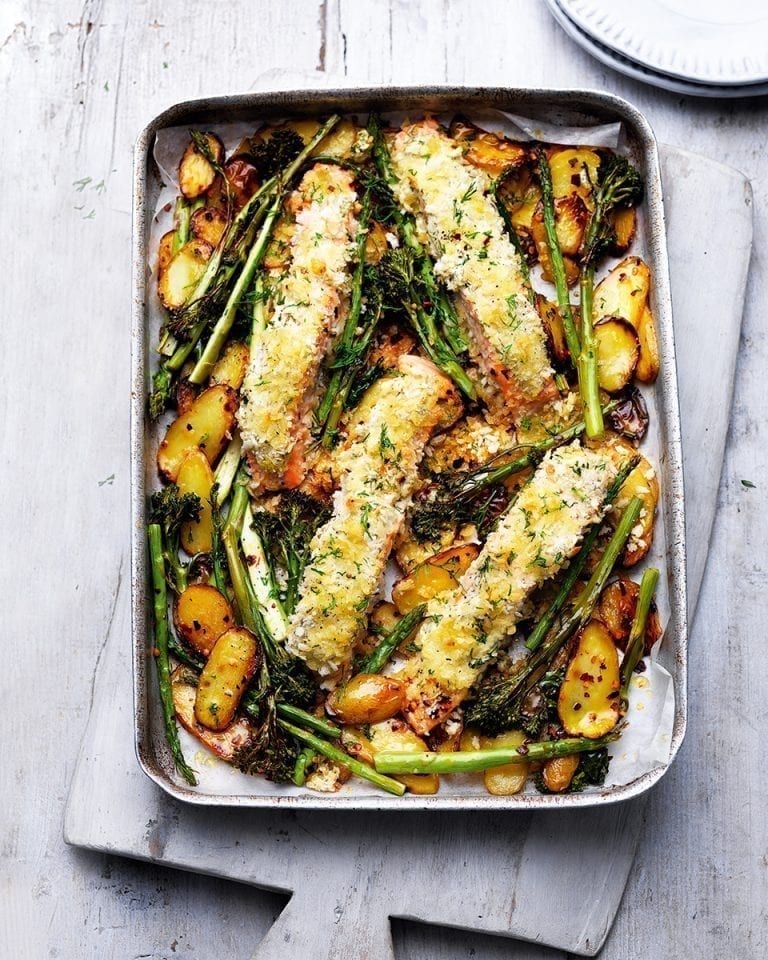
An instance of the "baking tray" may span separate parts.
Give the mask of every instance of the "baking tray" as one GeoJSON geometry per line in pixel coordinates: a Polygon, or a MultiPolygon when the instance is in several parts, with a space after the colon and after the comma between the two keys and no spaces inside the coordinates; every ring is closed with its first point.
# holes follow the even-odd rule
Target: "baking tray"
{"type": "Polygon", "coordinates": [[[136,143],[134,165],[132,350],[131,449],[132,566],[131,570],[135,740],[138,762],[148,777],[177,799],[196,804],[298,809],[465,810],[573,808],[611,803],[642,794],[663,776],[683,741],[686,723],[687,620],[682,458],[674,344],[661,181],[657,145],[648,121],[631,105],[618,97],[597,91],[494,88],[431,87],[394,87],[242,94],[182,102],[161,113],[144,128],[136,143]],[[332,113],[365,114],[370,111],[447,114],[459,111],[472,117],[490,110],[501,110],[550,124],[587,127],[619,121],[623,126],[623,149],[640,169],[646,181],[646,198],[639,215],[639,248],[652,269],[652,307],[657,320],[661,355],[661,371],[650,393],[658,447],[654,459],[660,475],[662,493],[656,540],[663,540],[665,575],[660,589],[666,594],[666,628],[658,659],[673,677],[675,709],[668,761],[626,784],[570,795],[517,794],[506,798],[471,792],[448,792],[446,780],[437,795],[396,797],[346,789],[332,796],[278,787],[253,777],[253,792],[199,792],[177,776],[164,739],[151,659],[147,552],[145,538],[147,493],[156,482],[154,461],[155,431],[145,412],[155,331],[149,322],[148,236],[162,182],[152,155],[156,134],[163,128],[187,125],[193,127],[229,122],[258,122],[285,117],[332,113]]]}

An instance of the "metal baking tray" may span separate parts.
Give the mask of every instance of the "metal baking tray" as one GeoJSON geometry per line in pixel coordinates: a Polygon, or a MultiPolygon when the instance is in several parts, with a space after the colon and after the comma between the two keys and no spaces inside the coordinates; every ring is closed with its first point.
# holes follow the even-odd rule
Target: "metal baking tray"
{"type": "Polygon", "coordinates": [[[571,808],[605,804],[634,797],[646,791],[662,777],[681,745],[686,725],[687,620],[682,458],[675,359],[661,179],[656,141],[647,120],[630,104],[612,95],[596,91],[458,87],[394,87],[315,91],[292,91],[225,96],[180,103],[161,113],[144,128],[136,143],[134,165],[131,439],[132,472],[132,619],[136,753],[143,771],[166,792],[180,800],[196,804],[295,809],[443,809],[470,810],[571,808]],[[656,446],[651,455],[659,471],[662,489],[653,561],[662,565],[662,607],[666,628],[658,659],[674,678],[675,711],[668,761],[628,783],[572,795],[519,794],[509,797],[492,796],[446,777],[437,795],[393,797],[348,783],[339,794],[323,795],[289,786],[279,788],[258,778],[248,778],[248,789],[204,791],[189,786],[176,775],[165,741],[151,655],[152,641],[145,528],[147,495],[158,484],[155,467],[156,430],[146,415],[147,388],[156,359],[153,349],[157,330],[152,328],[149,305],[148,237],[162,183],[152,152],[157,132],[164,128],[244,121],[255,123],[284,117],[338,113],[366,115],[369,111],[448,114],[458,111],[472,117],[490,110],[501,110],[550,124],[587,127],[619,121],[623,127],[622,148],[645,175],[647,197],[640,210],[637,250],[650,265],[653,279],[652,306],[657,319],[662,367],[655,385],[646,392],[653,428],[646,441],[656,446]]]}

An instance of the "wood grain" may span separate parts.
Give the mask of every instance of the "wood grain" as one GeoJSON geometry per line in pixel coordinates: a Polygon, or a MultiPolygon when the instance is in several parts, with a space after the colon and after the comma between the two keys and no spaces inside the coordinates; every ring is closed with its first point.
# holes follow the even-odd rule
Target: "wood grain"
{"type": "MultiPolygon", "coordinates": [[[[250,89],[259,77],[281,68],[342,74],[360,82],[454,82],[598,86],[628,97],[647,114],[661,139],[736,165],[753,179],[757,227],[729,439],[697,626],[700,643],[693,651],[690,692],[692,714],[686,746],[672,771],[652,796],[637,864],[603,956],[716,958],[724,947],[741,958],[761,960],[768,950],[768,824],[760,765],[753,760],[764,752],[766,665],[758,650],[763,636],[766,524],[762,495],[766,423],[764,305],[768,299],[768,273],[763,248],[767,224],[766,101],[703,102],[643,87],[592,61],[564,37],[537,0],[485,0],[481,10],[470,0],[312,0],[239,2],[8,0],[0,8],[0,116],[3,120],[4,206],[11,232],[0,296],[0,319],[6,382],[0,396],[3,496],[0,507],[6,538],[0,569],[8,604],[7,650],[24,649],[25,657],[9,657],[0,684],[4,700],[14,704],[4,729],[5,818],[2,830],[3,956],[199,958],[224,948],[231,957],[247,957],[280,903],[275,897],[216,881],[66,849],[61,839],[61,817],[77,747],[89,710],[94,667],[106,638],[128,615],[118,587],[126,563],[130,152],[134,136],[147,119],[177,99],[250,89]],[[41,429],[44,439],[30,442],[31,428],[41,429]]],[[[554,957],[552,951],[401,922],[394,930],[397,958],[554,957]]],[[[701,380],[706,386],[707,329],[718,317],[702,317],[701,380]]]]}

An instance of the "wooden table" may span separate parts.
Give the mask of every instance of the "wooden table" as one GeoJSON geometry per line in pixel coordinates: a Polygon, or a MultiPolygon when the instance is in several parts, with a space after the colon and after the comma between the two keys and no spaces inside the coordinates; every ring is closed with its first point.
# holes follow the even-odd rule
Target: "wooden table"
{"type": "MultiPolygon", "coordinates": [[[[618,918],[602,956],[607,960],[660,957],[713,959],[725,950],[743,960],[762,960],[768,951],[768,822],[763,775],[768,669],[763,655],[766,569],[765,466],[768,269],[763,253],[768,185],[766,100],[711,102],[664,93],[622,78],[582,54],[559,30],[539,0],[294,0],[290,2],[194,0],[6,0],[0,7],[0,59],[4,213],[8,235],[0,321],[6,384],[0,395],[4,548],[0,570],[10,620],[1,682],[4,719],[1,956],[195,959],[220,953],[246,958],[283,904],[283,898],[217,881],[66,848],[61,839],[61,814],[79,739],[87,718],[95,663],[113,627],[119,583],[127,573],[127,423],[131,146],[145,120],[175,101],[208,94],[243,91],[274,70],[316,71],[365,83],[427,82],[598,87],[624,95],[646,113],[661,140],[721,159],[751,176],[755,192],[755,244],[729,442],[691,666],[689,733],[681,755],[647,806],[647,830],[618,918]]],[[[401,958],[555,958],[559,953],[501,940],[397,922],[396,947],[401,958]]],[[[706,377],[706,325],[702,319],[701,372],[706,377]]]]}

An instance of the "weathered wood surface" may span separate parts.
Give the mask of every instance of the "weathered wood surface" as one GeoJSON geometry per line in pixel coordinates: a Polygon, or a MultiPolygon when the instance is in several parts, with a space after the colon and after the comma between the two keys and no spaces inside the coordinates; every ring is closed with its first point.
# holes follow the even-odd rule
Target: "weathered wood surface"
{"type": "MultiPolygon", "coordinates": [[[[731,162],[752,178],[756,197],[755,247],[724,472],[691,672],[691,724],[681,758],[650,800],[638,860],[604,956],[715,958],[724,948],[749,960],[765,957],[768,941],[764,905],[768,897],[768,827],[762,781],[765,663],[758,655],[764,622],[766,520],[761,502],[766,427],[764,311],[768,282],[762,244],[766,237],[766,101],[699,102],[643,87],[594,63],[566,40],[537,0],[382,2],[233,2],[5,1],[0,7],[0,70],[8,260],[0,295],[6,383],[0,399],[6,544],[0,566],[9,617],[2,700],[11,706],[4,721],[3,954],[33,957],[202,957],[219,951],[245,958],[268,927],[282,899],[231,884],[67,849],[60,838],[63,803],[90,703],[92,671],[105,641],[127,614],[118,589],[126,568],[130,147],[140,125],[165,106],[187,97],[249,89],[260,75],[283,67],[340,74],[362,82],[453,82],[600,86],[626,96],[646,112],[661,139],[731,162]]],[[[552,957],[550,950],[397,922],[395,940],[397,957],[552,957]]],[[[706,386],[708,334],[719,318],[702,316],[699,375],[706,386]]]]}

